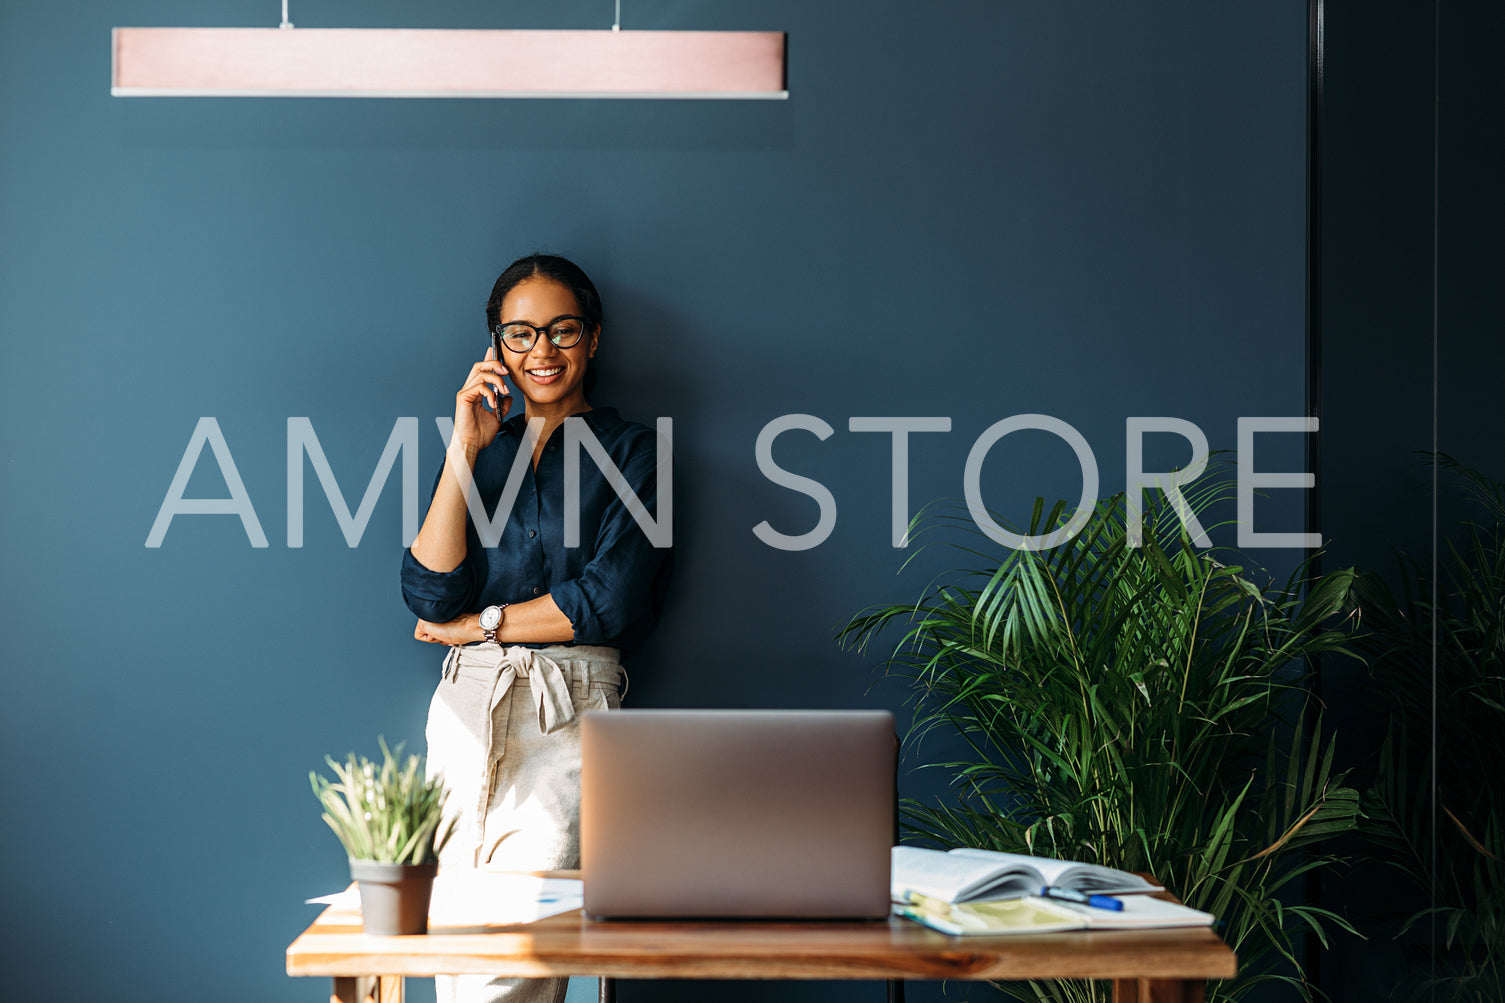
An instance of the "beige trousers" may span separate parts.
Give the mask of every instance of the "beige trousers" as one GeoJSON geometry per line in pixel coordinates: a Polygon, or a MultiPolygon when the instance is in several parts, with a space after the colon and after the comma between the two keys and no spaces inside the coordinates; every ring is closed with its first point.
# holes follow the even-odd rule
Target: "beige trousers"
{"type": "MultiPolygon", "coordinates": [[[[616,648],[555,645],[541,649],[483,643],[450,649],[430,708],[426,730],[428,774],[443,776],[449,791],[445,815],[458,818],[455,834],[439,856],[442,872],[485,867],[507,870],[545,870],[579,867],[579,797],[580,747],[577,714],[588,709],[617,709],[624,680],[616,648]]],[[[484,975],[436,977],[438,1003],[562,1003],[569,980],[494,979],[484,975]]]]}

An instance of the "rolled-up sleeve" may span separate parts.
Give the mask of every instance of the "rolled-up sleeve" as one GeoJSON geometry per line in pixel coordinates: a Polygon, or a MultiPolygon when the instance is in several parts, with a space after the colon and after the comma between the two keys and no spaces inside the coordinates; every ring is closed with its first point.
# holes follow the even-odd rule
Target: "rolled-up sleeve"
{"type": "MultiPolygon", "coordinates": [[[[599,525],[592,557],[578,576],[552,584],[553,601],[573,625],[576,644],[601,644],[613,641],[648,619],[648,628],[657,617],[656,601],[673,556],[670,548],[656,547],[625,505],[619,501],[606,507],[599,525]]],[[[658,519],[658,444],[652,432],[642,435],[620,468],[624,480],[653,519],[658,519]]]]}
{"type": "Polygon", "coordinates": [[[408,548],[404,554],[400,576],[404,600],[409,609],[419,618],[434,623],[444,623],[457,617],[468,610],[477,589],[476,577],[468,557],[450,572],[436,572],[421,564],[408,548]]]}
{"type": "MultiPolygon", "coordinates": [[[[476,545],[471,531],[467,530],[467,555],[456,568],[448,572],[437,572],[423,565],[412,553],[410,548],[405,550],[400,573],[401,588],[405,604],[418,618],[434,623],[445,623],[469,611],[481,589],[483,576],[476,573],[473,559],[476,545]]],[[[444,471],[442,464],[431,486],[430,503],[436,493],[444,471]]]]}

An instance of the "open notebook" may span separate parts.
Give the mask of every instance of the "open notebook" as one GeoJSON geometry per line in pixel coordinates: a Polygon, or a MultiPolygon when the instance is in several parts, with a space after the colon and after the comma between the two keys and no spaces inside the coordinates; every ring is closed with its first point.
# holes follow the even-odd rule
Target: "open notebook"
{"type": "Polygon", "coordinates": [[[1022,934],[1084,929],[1122,929],[1208,926],[1216,920],[1213,915],[1146,895],[1123,897],[1123,911],[1111,911],[1031,896],[1009,899],[963,903],[951,903],[911,892],[904,904],[895,906],[895,912],[939,931],[954,935],[991,935],[1022,934]]]}
{"type": "Polygon", "coordinates": [[[1121,894],[1153,892],[1163,890],[1135,874],[1103,866],[970,848],[944,851],[897,845],[892,849],[891,890],[893,900],[902,902],[907,891],[950,902],[967,902],[1038,894],[1043,886],[1050,885],[1090,894],[1121,894]]]}

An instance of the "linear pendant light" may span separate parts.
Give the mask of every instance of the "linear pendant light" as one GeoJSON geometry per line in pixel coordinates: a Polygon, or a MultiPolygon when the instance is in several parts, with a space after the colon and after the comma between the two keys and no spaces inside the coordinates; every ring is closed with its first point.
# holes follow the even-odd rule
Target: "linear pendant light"
{"type": "Polygon", "coordinates": [[[112,94],[118,96],[609,98],[698,98],[787,99],[785,32],[574,30],[296,29],[287,21],[285,9],[281,28],[114,28],[112,94]]]}

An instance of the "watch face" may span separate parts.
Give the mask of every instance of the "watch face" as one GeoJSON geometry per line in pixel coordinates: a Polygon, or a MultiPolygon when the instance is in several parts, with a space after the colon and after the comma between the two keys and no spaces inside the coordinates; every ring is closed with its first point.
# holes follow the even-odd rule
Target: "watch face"
{"type": "Polygon", "coordinates": [[[480,614],[480,625],[483,630],[494,630],[500,622],[502,613],[501,609],[496,606],[489,606],[480,614]]]}

